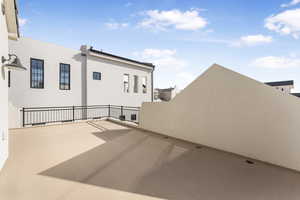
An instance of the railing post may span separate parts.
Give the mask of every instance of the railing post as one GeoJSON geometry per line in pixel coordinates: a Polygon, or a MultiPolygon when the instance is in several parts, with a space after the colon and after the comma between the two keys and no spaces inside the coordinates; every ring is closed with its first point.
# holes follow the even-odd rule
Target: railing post
{"type": "Polygon", "coordinates": [[[22,111],[22,127],[26,126],[25,125],[25,109],[23,106],[22,111]]]}
{"type": "Polygon", "coordinates": [[[108,117],[110,117],[110,103],[108,106],[108,117]]]}
{"type": "Polygon", "coordinates": [[[75,106],[73,104],[72,111],[73,117],[72,121],[75,121],[75,106]]]}
{"type": "Polygon", "coordinates": [[[123,116],[123,106],[121,106],[121,116],[123,116]]]}

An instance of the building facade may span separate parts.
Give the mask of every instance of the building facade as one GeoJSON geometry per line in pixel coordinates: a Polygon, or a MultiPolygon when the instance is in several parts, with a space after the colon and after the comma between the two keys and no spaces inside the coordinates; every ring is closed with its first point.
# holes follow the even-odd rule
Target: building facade
{"type": "MultiPolygon", "coordinates": [[[[14,39],[14,40],[18,39],[19,35],[17,17],[17,13],[16,2],[13,0],[0,0],[1,11],[0,12],[0,45],[1,43],[0,52],[0,59],[4,58],[8,58],[8,39],[14,39]]],[[[7,83],[9,71],[4,68],[4,62],[1,62],[0,87],[1,94],[0,103],[0,169],[2,168],[8,156],[8,87],[7,83]]]]}
{"type": "Polygon", "coordinates": [[[291,93],[291,91],[294,87],[294,82],[293,80],[289,80],[287,81],[282,81],[270,82],[266,82],[265,84],[275,88],[278,90],[279,90],[284,93],[289,94],[291,93]]]}
{"type": "Polygon", "coordinates": [[[164,89],[156,88],[154,90],[154,100],[157,101],[169,101],[173,99],[179,92],[178,88],[177,87],[176,85],[175,87],[165,88],[164,89]]]}
{"type": "Polygon", "coordinates": [[[19,41],[9,41],[9,46],[10,52],[18,55],[23,64],[28,69],[25,73],[15,72],[11,73],[9,86],[10,118],[10,127],[19,127],[21,119],[20,110],[23,107],[73,106],[98,105],[107,105],[140,106],[144,102],[148,102],[152,101],[152,76],[154,68],[152,64],[136,61],[95,50],[87,45],[83,45],[79,50],[70,49],[56,45],[35,40],[28,38],[20,38],[19,41]]]}

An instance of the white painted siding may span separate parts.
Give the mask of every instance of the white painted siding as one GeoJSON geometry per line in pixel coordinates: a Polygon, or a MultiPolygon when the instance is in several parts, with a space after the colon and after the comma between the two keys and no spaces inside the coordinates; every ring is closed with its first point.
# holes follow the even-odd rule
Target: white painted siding
{"type": "Polygon", "coordinates": [[[144,102],[151,102],[151,71],[126,64],[119,63],[114,61],[106,61],[92,56],[88,56],[87,65],[87,104],[90,105],[111,104],[113,105],[136,106],[140,106],[144,102]],[[123,74],[129,74],[129,93],[125,93],[123,87],[123,74]],[[145,94],[142,93],[142,82],[141,80],[143,76],[147,76],[148,84],[147,93],[145,94]],[[138,93],[134,93],[134,75],[137,75],[139,79],[138,93]],[[93,72],[101,72],[102,78],[101,80],[93,80],[92,76],[93,72]]]}
{"type": "Polygon", "coordinates": [[[79,49],[78,51],[51,44],[27,38],[22,38],[18,41],[9,41],[10,52],[18,55],[23,65],[27,68],[27,72],[11,71],[11,86],[9,89],[9,98],[10,104],[9,108],[10,128],[20,127],[20,109],[24,107],[58,106],[101,105],[109,105],[140,106],[144,102],[151,102],[152,97],[151,78],[151,74],[152,68],[148,69],[126,63],[122,63],[117,61],[110,61],[106,59],[89,55],[84,57],[79,49]],[[44,61],[44,89],[34,89],[30,87],[30,58],[40,59],[44,61]],[[59,63],[71,64],[71,90],[59,90],[59,63]],[[123,93],[123,74],[129,74],[130,78],[129,82],[130,86],[129,93],[123,93]],[[134,75],[139,76],[139,93],[133,93],[133,83],[134,75]],[[147,77],[147,94],[142,93],[142,77],[147,77]],[[93,72],[101,72],[101,80],[93,80],[93,72]]]}
{"type": "Polygon", "coordinates": [[[9,89],[9,100],[11,104],[15,109],[10,109],[9,116],[10,114],[10,127],[15,127],[13,117],[14,119],[17,114],[13,112],[18,112],[23,107],[56,106],[82,105],[81,92],[81,58],[80,51],[78,51],[51,44],[38,41],[27,38],[20,38],[20,41],[9,41],[10,52],[18,55],[23,65],[27,68],[27,72],[19,71],[15,71],[11,72],[11,86],[9,89]],[[44,60],[44,89],[38,89],[30,88],[30,58],[40,59],[44,60]],[[59,63],[71,64],[71,90],[59,90],[59,63]]]}
{"type": "MultiPolygon", "coordinates": [[[[0,71],[0,89],[1,93],[0,102],[0,169],[3,167],[4,163],[8,156],[8,99],[7,78],[7,72],[5,71],[4,73],[0,71]]],[[[5,15],[3,15],[1,11],[0,14],[0,57],[5,56],[7,59],[8,53],[8,36],[6,22],[5,15]]],[[[3,0],[0,0],[0,5],[2,4],[3,0]]],[[[1,64],[1,69],[2,67],[2,62],[1,64]]]]}

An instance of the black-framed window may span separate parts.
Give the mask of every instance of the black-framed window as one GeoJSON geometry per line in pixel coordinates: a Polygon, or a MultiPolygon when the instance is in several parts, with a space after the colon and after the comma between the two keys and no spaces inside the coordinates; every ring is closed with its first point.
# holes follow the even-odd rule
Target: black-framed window
{"type": "Polygon", "coordinates": [[[101,80],[101,73],[99,72],[93,72],[93,80],[101,80]]]}
{"type": "Polygon", "coordinates": [[[11,71],[8,71],[8,86],[10,89],[11,85],[11,71]]]}
{"type": "Polygon", "coordinates": [[[43,60],[31,58],[30,61],[30,76],[31,82],[30,84],[31,88],[43,89],[44,87],[44,62],[43,60]]]}
{"type": "Polygon", "coordinates": [[[70,65],[68,64],[60,63],[60,72],[59,76],[60,76],[59,82],[59,86],[60,90],[70,90],[70,79],[71,81],[70,76],[71,76],[70,71],[70,65]]]}

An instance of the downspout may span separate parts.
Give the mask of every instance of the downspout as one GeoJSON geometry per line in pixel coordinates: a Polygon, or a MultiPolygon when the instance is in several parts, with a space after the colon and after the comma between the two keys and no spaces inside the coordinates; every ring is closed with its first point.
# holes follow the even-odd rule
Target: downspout
{"type": "Polygon", "coordinates": [[[88,52],[87,45],[82,45],[80,49],[81,51],[82,60],[81,77],[82,81],[81,85],[82,95],[81,94],[82,102],[82,106],[87,106],[87,66],[88,52]]]}
{"type": "Polygon", "coordinates": [[[154,84],[153,77],[153,73],[155,69],[155,67],[153,64],[153,70],[151,72],[151,100],[153,103],[154,99],[154,95],[153,97],[154,93],[153,95],[154,91],[153,84],[154,86],[153,82],[154,84]]]}

